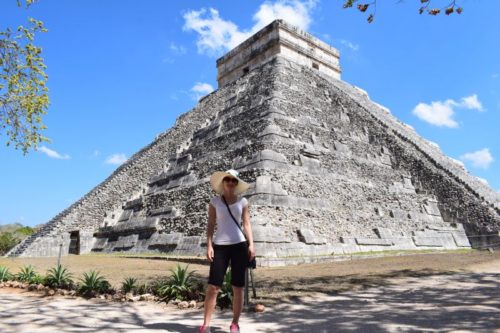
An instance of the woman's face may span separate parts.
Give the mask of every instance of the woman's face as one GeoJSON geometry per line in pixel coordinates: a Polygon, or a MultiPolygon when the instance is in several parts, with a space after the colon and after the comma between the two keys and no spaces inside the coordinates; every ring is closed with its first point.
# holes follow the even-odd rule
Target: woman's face
{"type": "Polygon", "coordinates": [[[238,181],[236,178],[230,177],[224,177],[223,180],[223,186],[225,191],[234,192],[235,189],[238,183],[238,181]]]}

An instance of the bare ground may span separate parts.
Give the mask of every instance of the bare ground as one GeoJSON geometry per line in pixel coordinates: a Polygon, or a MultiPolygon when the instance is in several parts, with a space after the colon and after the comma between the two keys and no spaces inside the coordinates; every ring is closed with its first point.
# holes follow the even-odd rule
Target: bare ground
{"type": "MultiPolygon", "coordinates": [[[[479,252],[472,251],[467,253],[422,254],[400,257],[389,257],[280,268],[260,268],[256,270],[259,293],[270,303],[263,314],[245,313],[241,320],[242,332],[400,332],[500,332],[500,257],[497,253],[479,252]],[[274,302],[285,298],[290,302],[274,302]]],[[[54,332],[122,332],[126,333],[173,332],[194,332],[203,319],[201,310],[182,311],[151,303],[120,303],[95,300],[72,299],[67,297],[42,297],[19,291],[15,293],[5,289],[0,289],[0,332],[27,332],[31,333],[54,332]]],[[[134,276],[145,279],[152,275],[161,276],[176,263],[154,260],[101,257],[67,257],[63,263],[76,273],[98,268],[115,283],[119,283],[122,276],[134,276]]],[[[13,270],[26,263],[36,264],[39,271],[53,266],[53,259],[2,259],[0,265],[9,264],[13,270]]],[[[226,332],[231,318],[230,311],[216,313],[212,328],[213,333],[226,332]]],[[[191,265],[202,276],[206,275],[207,267],[200,265],[191,265]]]]}
{"type": "MultiPolygon", "coordinates": [[[[469,271],[474,267],[488,267],[490,263],[500,259],[500,252],[476,251],[446,252],[388,256],[360,259],[355,257],[350,260],[282,267],[266,268],[260,267],[254,271],[255,285],[257,289],[258,301],[265,304],[272,304],[277,302],[290,301],[297,297],[317,292],[331,295],[342,291],[357,290],[370,287],[387,285],[392,278],[412,277],[416,278],[434,275],[451,274],[462,271],[469,271]]],[[[149,258],[132,258],[120,256],[90,255],[77,256],[71,255],[61,259],[62,265],[67,267],[77,280],[85,272],[96,270],[103,274],[113,286],[119,287],[125,277],[135,277],[141,282],[146,282],[170,275],[169,270],[175,267],[179,262],[162,258],[153,259],[149,258]]],[[[11,272],[17,272],[22,266],[30,264],[34,266],[37,272],[42,273],[55,266],[58,258],[0,258],[0,266],[7,266],[11,272]]],[[[199,263],[190,263],[189,267],[199,279],[206,280],[208,273],[208,265],[199,263]]]]}

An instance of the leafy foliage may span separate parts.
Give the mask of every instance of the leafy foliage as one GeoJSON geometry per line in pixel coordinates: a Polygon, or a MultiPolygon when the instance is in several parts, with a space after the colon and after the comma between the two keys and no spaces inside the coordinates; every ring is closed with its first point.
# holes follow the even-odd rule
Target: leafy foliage
{"type": "MultiPolygon", "coordinates": [[[[7,137],[6,145],[14,144],[15,149],[21,149],[25,155],[31,147],[37,149],[38,143],[49,140],[40,133],[47,127],[42,123],[42,116],[46,114],[49,103],[48,90],[46,84],[48,77],[45,71],[46,67],[41,55],[42,49],[34,44],[35,34],[47,32],[42,22],[29,17],[29,26],[20,26],[14,31],[8,27],[5,31],[0,31],[0,135],[4,130],[7,137]]],[[[26,0],[26,7],[30,6],[34,1],[26,0]]],[[[17,1],[18,6],[22,6],[21,1],[17,1]]]]}
{"type": "Polygon", "coordinates": [[[83,278],[79,280],[81,281],[78,287],[78,292],[82,295],[89,297],[92,297],[99,293],[104,293],[110,291],[111,288],[109,283],[104,276],[100,275],[100,273],[96,271],[91,271],[83,274],[83,278]]]}
{"type": "Polygon", "coordinates": [[[137,279],[132,277],[128,277],[127,279],[126,277],[122,283],[121,290],[125,293],[131,292],[135,292],[137,289],[137,279]]]}
{"type": "Polygon", "coordinates": [[[31,265],[26,265],[20,269],[22,270],[17,274],[16,278],[18,281],[25,282],[30,282],[37,277],[37,273],[35,271],[33,266],[31,265]]]}
{"type": "Polygon", "coordinates": [[[19,239],[11,232],[4,232],[0,234],[0,255],[4,255],[5,254],[11,249],[19,243],[19,239]]]}
{"type": "Polygon", "coordinates": [[[136,289],[136,293],[139,294],[143,294],[150,293],[152,291],[152,287],[147,283],[143,283],[139,285],[138,285],[136,289]]]}
{"type": "Polygon", "coordinates": [[[18,223],[14,223],[16,224],[5,225],[0,228],[0,255],[4,255],[11,249],[17,245],[21,240],[30,235],[36,230],[28,226],[23,226],[18,223]]]}
{"type": "MultiPolygon", "coordinates": [[[[418,11],[420,15],[421,14],[426,13],[430,15],[435,16],[443,12],[447,15],[454,14],[452,13],[460,14],[463,12],[463,8],[457,4],[457,0],[452,0],[454,1],[447,0],[446,4],[443,8],[431,7],[431,3],[435,3],[437,1],[427,0],[418,0],[420,6],[418,11]]],[[[363,13],[367,12],[369,8],[373,9],[369,13],[367,19],[369,23],[373,22],[375,16],[377,5],[377,0],[373,0],[369,2],[354,0],[344,0],[343,8],[351,8],[357,3],[356,7],[359,11],[363,13]]]]}
{"type": "Polygon", "coordinates": [[[171,276],[158,290],[159,295],[167,299],[175,299],[184,300],[188,298],[188,295],[193,284],[193,280],[192,276],[193,272],[188,272],[188,266],[182,267],[178,264],[175,269],[171,270],[171,276]]]}
{"type": "Polygon", "coordinates": [[[11,279],[12,278],[12,274],[9,272],[8,268],[4,266],[0,266],[0,282],[6,281],[11,279]]]}
{"type": "Polygon", "coordinates": [[[45,280],[45,284],[51,287],[60,288],[71,288],[73,282],[71,278],[72,276],[65,268],[59,265],[49,270],[46,276],[45,280]]]}
{"type": "Polygon", "coordinates": [[[35,230],[32,228],[28,226],[22,226],[15,230],[15,232],[19,234],[24,236],[28,236],[34,233],[35,230]]]}
{"type": "Polygon", "coordinates": [[[233,291],[231,281],[231,270],[229,269],[226,273],[224,277],[223,284],[219,293],[217,297],[217,305],[222,309],[226,308],[227,307],[231,307],[233,299],[233,291]]]}
{"type": "Polygon", "coordinates": [[[31,278],[29,279],[28,283],[31,284],[44,284],[46,283],[45,279],[42,275],[36,274],[31,278]]]}

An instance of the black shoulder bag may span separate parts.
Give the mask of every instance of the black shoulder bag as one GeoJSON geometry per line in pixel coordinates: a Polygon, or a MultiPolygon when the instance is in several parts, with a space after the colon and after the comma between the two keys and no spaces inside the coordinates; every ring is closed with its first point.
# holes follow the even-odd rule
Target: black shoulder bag
{"type": "MultiPolygon", "coordinates": [[[[225,203],[229,213],[235,223],[240,231],[243,235],[247,243],[248,246],[249,244],[248,240],[240,225],[237,221],[233,215],[225,198],[222,195],[222,198],[224,202],[225,203]]],[[[256,261],[255,257],[251,259],[253,260],[249,260],[247,264],[247,268],[250,268],[255,269],[256,267],[256,261]]]]}

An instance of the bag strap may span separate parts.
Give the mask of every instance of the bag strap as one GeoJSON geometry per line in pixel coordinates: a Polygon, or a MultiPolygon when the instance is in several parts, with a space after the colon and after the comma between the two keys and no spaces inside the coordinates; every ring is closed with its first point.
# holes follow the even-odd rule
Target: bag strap
{"type": "Polygon", "coordinates": [[[228,211],[234,222],[238,227],[238,228],[243,235],[246,241],[247,239],[247,238],[240,225],[235,218],[232,213],[226,200],[224,196],[223,195],[221,196],[228,210],[228,211]]]}

